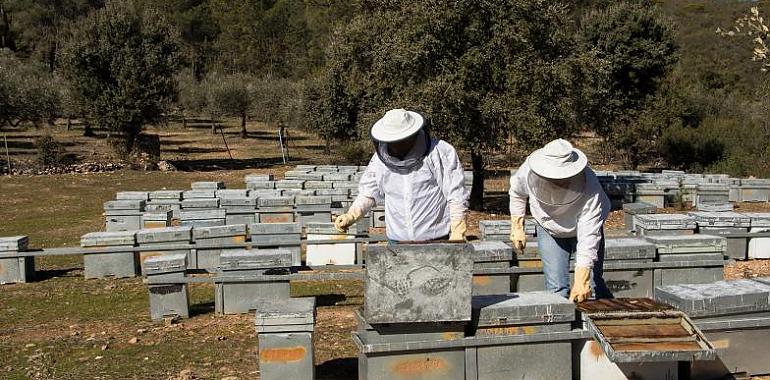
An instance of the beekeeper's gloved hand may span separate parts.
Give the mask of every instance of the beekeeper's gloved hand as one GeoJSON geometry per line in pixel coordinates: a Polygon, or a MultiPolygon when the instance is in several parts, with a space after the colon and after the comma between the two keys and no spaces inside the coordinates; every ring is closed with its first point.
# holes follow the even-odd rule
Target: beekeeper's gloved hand
{"type": "Polygon", "coordinates": [[[591,296],[592,292],[590,282],[590,275],[591,269],[585,267],[575,266],[574,283],[570,293],[569,300],[572,302],[582,302],[588,300],[591,296]]]}
{"type": "Polygon", "coordinates": [[[376,204],[374,199],[363,196],[359,196],[350,207],[347,213],[338,216],[335,221],[335,227],[338,232],[342,233],[346,233],[349,227],[355,223],[376,204]]]}
{"type": "Polygon", "coordinates": [[[523,252],[526,246],[526,237],[524,227],[524,216],[511,216],[511,232],[510,237],[514,249],[520,251],[518,252],[523,252]]]}
{"type": "Polygon", "coordinates": [[[450,228],[450,232],[449,241],[464,241],[466,236],[467,227],[464,219],[459,219],[451,221],[450,228]]]}
{"type": "Polygon", "coordinates": [[[348,213],[343,214],[338,216],[335,221],[335,227],[338,232],[342,233],[346,233],[349,227],[355,223],[360,219],[361,215],[360,213],[353,212],[353,210],[349,210],[348,213]]]}

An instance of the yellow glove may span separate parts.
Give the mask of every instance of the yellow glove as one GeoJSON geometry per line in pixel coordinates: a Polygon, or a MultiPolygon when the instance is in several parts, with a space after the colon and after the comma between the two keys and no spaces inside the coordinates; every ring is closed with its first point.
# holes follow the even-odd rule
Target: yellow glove
{"type": "Polygon", "coordinates": [[[524,227],[524,216],[511,216],[511,231],[510,238],[512,242],[514,249],[520,251],[518,252],[523,252],[526,246],[526,237],[524,227]]]}
{"type": "Polygon", "coordinates": [[[449,241],[464,241],[467,229],[466,223],[464,219],[458,219],[460,220],[455,220],[451,222],[450,227],[450,232],[449,241]]]}
{"type": "Polygon", "coordinates": [[[362,214],[361,210],[356,207],[351,207],[347,213],[338,216],[335,221],[335,227],[338,232],[342,233],[346,233],[349,227],[355,223],[361,218],[362,214]]]}
{"type": "Polygon", "coordinates": [[[572,302],[582,302],[588,300],[591,296],[592,292],[590,284],[590,274],[591,270],[590,268],[575,266],[574,283],[570,293],[569,300],[572,302]]]}

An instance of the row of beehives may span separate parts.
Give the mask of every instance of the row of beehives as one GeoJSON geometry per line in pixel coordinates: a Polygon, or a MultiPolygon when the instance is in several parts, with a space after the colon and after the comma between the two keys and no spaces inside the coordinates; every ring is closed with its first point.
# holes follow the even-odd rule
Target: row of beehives
{"type": "MultiPolygon", "coordinates": [[[[328,182],[337,181],[346,181],[348,180],[358,182],[366,169],[366,166],[348,166],[326,165],[317,166],[313,165],[298,165],[292,170],[285,172],[284,177],[286,179],[312,181],[324,181],[328,182]]],[[[464,185],[469,188],[473,185],[473,171],[464,171],[464,185]]],[[[247,183],[250,182],[247,175],[247,183]]]]}
{"type": "Polygon", "coordinates": [[[597,175],[605,191],[613,202],[614,208],[620,208],[622,204],[640,201],[651,203],[661,208],[666,206],[675,205],[695,206],[705,203],[738,202],[768,202],[770,198],[770,179],[735,178],[722,174],[689,174],[679,171],[664,171],[660,173],[643,173],[636,171],[621,171],[615,172],[597,171],[597,175]]]}
{"type": "MultiPolygon", "coordinates": [[[[688,235],[649,235],[637,237],[606,238],[604,253],[604,277],[610,291],[617,297],[652,297],[656,286],[683,283],[703,283],[722,279],[728,240],[721,236],[692,234],[688,235]]],[[[515,254],[498,248],[499,256],[487,258],[474,255],[474,294],[496,294],[509,291],[527,291],[544,290],[543,264],[537,249],[537,240],[529,240],[523,253],[515,254]]],[[[480,221],[482,241],[475,244],[485,244],[490,246],[508,247],[510,224],[504,221],[480,221]]]]}
{"type": "Polygon", "coordinates": [[[701,341],[702,333],[693,331],[687,317],[674,313],[666,314],[667,318],[656,317],[626,332],[616,341],[590,340],[591,336],[597,337],[596,328],[605,333],[623,328],[622,323],[593,327],[575,312],[575,305],[557,295],[544,292],[525,292],[478,296],[472,296],[467,282],[476,282],[471,258],[480,246],[471,244],[465,247],[447,245],[437,246],[398,246],[385,249],[373,249],[368,256],[364,308],[359,317],[359,327],[353,338],[359,350],[359,378],[374,379],[412,378],[469,379],[568,379],[679,379],[681,368],[686,367],[694,379],[722,378],[728,372],[745,371],[751,374],[760,374],[770,370],[770,363],[760,359],[770,345],[770,341],[751,343],[752,337],[770,337],[769,305],[770,280],[698,285],[688,285],[698,300],[690,300],[691,294],[684,292],[681,296],[686,302],[675,303],[670,295],[684,286],[661,286],[655,291],[656,296],[688,311],[705,310],[696,321],[711,341],[720,346],[718,356],[714,347],[701,341]],[[658,348],[647,347],[649,331],[663,343],[658,348]],[[682,364],[680,360],[690,361],[702,350],[707,361],[682,364]],[[694,356],[686,360],[683,353],[691,350],[694,356]],[[603,343],[609,343],[613,352],[611,357],[603,343]],[[719,292],[712,289],[723,287],[731,290],[719,292]],[[684,335],[669,334],[673,330],[684,335]]]}
{"type": "MultiPolygon", "coordinates": [[[[357,184],[351,183],[348,188],[305,190],[257,189],[222,189],[222,182],[196,182],[190,191],[174,190],[166,190],[146,192],[140,191],[117,192],[116,200],[105,202],[104,211],[107,232],[133,230],[178,224],[196,226],[218,226],[232,224],[273,223],[289,223],[328,222],[348,208],[357,191],[357,184]]],[[[384,227],[384,208],[376,207],[363,220],[372,227],[384,227]]]]}
{"type": "MultiPolygon", "coordinates": [[[[511,249],[503,243],[486,241],[463,245],[443,244],[387,247],[377,246],[370,248],[366,277],[365,319],[356,340],[361,350],[361,370],[365,378],[378,379],[415,372],[411,375],[435,373],[435,365],[450,365],[439,372],[451,378],[497,378],[495,373],[505,376],[528,373],[534,376],[554,376],[554,371],[568,371],[571,367],[570,349],[577,343],[581,353],[580,361],[582,378],[596,378],[596,373],[621,373],[626,367],[597,359],[595,343],[585,339],[585,334],[569,335],[567,321],[553,316],[536,318],[537,322],[529,323],[521,310],[506,312],[505,316],[495,315],[499,307],[529,299],[520,295],[496,300],[486,321],[493,323],[486,336],[473,334],[469,339],[455,330],[459,324],[465,332],[471,317],[456,317],[467,313],[465,309],[469,296],[479,285],[477,269],[500,258],[512,257],[511,249]],[[556,369],[530,365],[536,357],[552,358],[561,365],[556,369]],[[419,364],[425,360],[435,362],[425,366],[419,364]],[[430,334],[427,338],[415,334],[430,334]],[[395,366],[407,372],[395,371],[395,366]]],[[[259,304],[267,299],[289,300],[289,269],[292,258],[292,252],[280,250],[239,250],[224,254],[217,274],[213,280],[216,285],[215,307],[219,313],[243,313],[260,308],[259,304]]],[[[148,257],[145,263],[153,318],[188,314],[189,308],[185,273],[187,254],[179,253],[148,257]]],[[[273,348],[259,358],[281,374],[297,369],[277,357],[289,347],[297,347],[298,342],[310,342],[306,335],[298,336],[287,334],[266,337],[266,343],[273,348]]],[[[531,297],[537,302],[533,309],[556,310],[555,304],[567,302],[557,297],[550,303],[545,293],[531,297]]],[[[669,252],[673,255],[690,255],[693,250],[680,247],[669,252]]],[[[0,247],[22,249],[27,240],[19,238],[13,247],[7,244],[0,247]]],[[[715,328],[726,324],[734,329],[735,325],[731,319],[711,326],[715,328]]],[[[672,366],[655,366],[654,371],[669,371],[672,366]]],[[[484,297],[475,299],[473,303],[483,302],[484,297]]],[[[660,237],[666,243],[670,237],[660,237]]],[[[631,365],[630,370],[640,369],[631,365]]]]}
{"type": "MultiPolygon", "coordinates": [[[[301,248],[303,237],[302,227],[297,223],[246,224],[206,227],[195,227],[185,226],[145,229],[136,231],[96,232],[84,235],[80,240],[83,250],[85,278],[132,277],[143,272],[143,263],[147,258],[161,255],[184,254],[186,258],[186,269],[216,272],[220,264],[220,257],[226,252],[236,251],[243,248],[266,249],[282,248],[292,254],[291,266],[298,267],[302,265],[301,248]]],[[[353,265],[360,263],[359,244],[343,242],[356,237],[355,228],[344,234],[336,231],[332,223],[308,223],[305,228],[306,249],[305,264],[310,266],[327,265],[353,265]],[[324,244],[321,240],[337,239],[340,243],[324,244]]],[[[0,238],[0,262],[4,270],[0,272],[0,283],[28,282],[34,275],[34,257],[18,255],[28,249],[28,237],[19,237],[0,238]]]]}

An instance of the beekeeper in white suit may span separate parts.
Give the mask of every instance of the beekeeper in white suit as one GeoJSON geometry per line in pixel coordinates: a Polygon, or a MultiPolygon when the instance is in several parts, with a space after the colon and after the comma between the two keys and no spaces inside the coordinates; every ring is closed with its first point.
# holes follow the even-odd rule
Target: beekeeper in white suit
{"type": "Polygon", "coordinates": [[[573,147],[567,140],[557,139],[531,154],[512,177],[509,192],[512,227],[511,239],[515,248],[523,250],[526,243],[524,228],[524,219],[527,203],[537,224],[538,250],[542,258],[546,289],[567,297],[572,301],[581,302],[591,297],[593,291],[597,298],[608,298],[612,297],[603,279],[604,239],[603,226],[610,209],[610,203],[588,161],[584,153],[573,147]],[[575,255],[574,282],[570,290],[569,268],[571,254],[575,255]]]}
{"type": "Polygon", "coordinates": [[[468,194],[464,186],[464,170],[454,147],[444,141],[431,138],[424,127],[426,120],[420,113],[396,108],[389,111],[372,126],[370,133],[377,149],[359,183],[359,194],[347,212],[337,217],[334,225],[342,233],[378,203],[384,203],[385,213],[386,235],[391,243],[410,241],[452,240],[459,241],[465,239],[466,227],[465,217],[467,212],[468,194]]]}

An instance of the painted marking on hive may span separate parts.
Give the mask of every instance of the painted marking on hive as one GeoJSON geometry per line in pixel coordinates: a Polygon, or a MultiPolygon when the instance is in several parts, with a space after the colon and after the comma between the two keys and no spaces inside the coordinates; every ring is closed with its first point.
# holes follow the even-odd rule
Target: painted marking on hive
{"type": "Polygon", "coordinates": [[[715,340],[711,341],[712,344],[714,348],[719,349],[726,349],[730,347],[730,340],[728,339],[723,339],[719,340],[715,340]]]}
{"type": "Polygon", "coordinates": [[[598,343],[592,340],[587,342],[588,348],[590,355],[598,361],[599,360],[603,357],[604,357],[604,353],[602,349],[598,343]]]}
{"type": "Polygon", "coordinates": [[[443,333],[442,334],[442,340],[447,341],[451,341],[460,339],[464,337],[464,333],[456,332],[445,332],[443,333]]]}
{"type": "Polygon", "coordinates": [[[489,285],[490,281],[491,281],[489,276],[473,276],[472,281],[474,286],[475,285],[481,286],[485,286],[489,285]]]}
{"type": "Polygon", "coordinates": [[[401,376],[419,376],[434,372],[446,372],[448,369],[448,363],[444,360],[440,358],[421,358],[419,359],[409,360],[396,362],[393,368],[393,372],[401,376]]]}
{"type": "Polygon", "coordinates": [[[260,360],[261,362],[270,363],[276,363],[283,364],[302,361],[306,356],[306,351],[305,347],[299,346],[294,347],[270,348],[261,350],[259,354],[260,360]]]}
{"type": "Polygon", "coordinates": [[[233,243],[244,243],[246,239],[246,237],[244,236],[234,236],[232,239],[233,243]]]}

